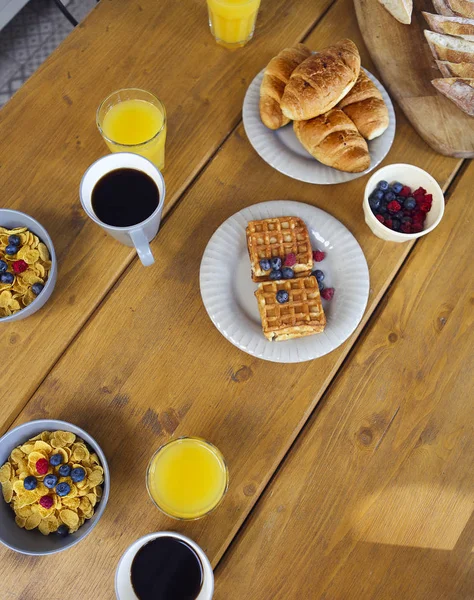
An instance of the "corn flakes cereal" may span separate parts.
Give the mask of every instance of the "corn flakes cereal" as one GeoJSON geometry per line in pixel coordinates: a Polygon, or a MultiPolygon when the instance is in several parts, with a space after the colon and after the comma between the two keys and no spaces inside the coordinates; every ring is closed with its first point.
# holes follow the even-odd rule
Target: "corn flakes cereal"
{"type": "MultiPolygon", "coordinates": [[[[55,432],[44,432],[32,438],[12,451],[6,463],[0,467],[0,479],[4,500],[10,504],[15,514],[15,521],[18,526],[27,530],[38,529],[44,536],[54,532],[73,533],[94,515],[96,505],[102,497],[102,485],[104,481],[104,473],[96,453],[90,451],[84,441],[69,432],[57,431],[55,432]]],[[[45,251],[39,249],[41,242],[33,238],[39,253],[45,251]]],[[[0,227],[0,246],[3,238],[3,228],[0,227]]],[[[21,233],[25,240],[29,239],[26,231],[21,233]]]]}
{"type": "Polygon", "coordinates": [[[0,226],[0,318],[12,315],[30,304],[42,290],[48,278],[52,265],[48,249],[44,243],[34,234],[24,227],[9,229],[0,226]]]}

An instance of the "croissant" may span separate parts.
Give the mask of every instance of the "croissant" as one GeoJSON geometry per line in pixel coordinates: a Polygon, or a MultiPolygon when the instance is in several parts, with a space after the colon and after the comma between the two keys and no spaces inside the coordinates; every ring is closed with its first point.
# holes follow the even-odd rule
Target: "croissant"
{"type": "Polygon", "coordinates": [[[322,115],[306,121],[295,121],[293,126],[296,136],[308,152],[321,163],[345,172],[362,172],[370,166],[370,157],[367,144],[352,121],[342,110],[335,108],[322,115]]]}
{"type": "Polygon", "coordinates": [[[362,69],[355,85],[341,101],[338,105],[354,123],[362,136],[367,140],[371,140],[383,134],[387,128],[389,123],[389,119],[388,110],[380,92],[375,85],[362,69]]]}
{"type": "Polygon", "coordinates": [[[260,90],[260,114],[262,122],[270,129],[275,130],[289,123],[290,119],[284,116],[280,107],[280,101],[286,86],[294,69],[308,57],[312,53],[304,44],[298,44],[294,46],[283,50],[275,57],[270,61],[265,71],[260,90]]]}
{"type": "Polygon", "coordinates": [[[285,89],[280,103],[283,114],[291,120],[307,120],[325,113],[332,108],[346,95],[356,82],[360,69],[360,56],[356,46],[350,39],[345,39],[309,57],[294,70],[285,89]]]}

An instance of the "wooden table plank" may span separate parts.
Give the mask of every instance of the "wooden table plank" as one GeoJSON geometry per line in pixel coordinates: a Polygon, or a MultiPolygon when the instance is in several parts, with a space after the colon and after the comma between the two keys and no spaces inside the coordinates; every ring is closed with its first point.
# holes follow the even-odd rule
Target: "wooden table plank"
{"type": "Polygon", "coordinates": [[[205,0],[187,0],[159,2],[155,0],[104,0],[1,111],[0,126],[3,206],[22,210],[37,218],[47,229],[54,240],[59,262],[59,277],[55,294],[44,309],[29,319],[3,327],[0,336],[0,361],[3,367],[1,411],[7,421],[13,419],[132,259],[134,252],[117,244],[84,215],[78,197],[79,182],[85,169],[107,150],[95,126],[95,111],[101,100],[113,90],[128,86],[142,87],[157,93],[166,105],[169,121],[165,177],[167,185],[166,213],[239,121],[244,93],[256,70],[281,48],[301,39],[333,0],[323,0],[315,5],[307,0],[263,2],[254,42],[238,52],[230,52],[216,45],[208,29],[205,0]],[[24,362],[26,356],[30,357],[26,377],[24,362]]]}
{"type": "Polygon", "coordinates": [[[474,184],[474,164],[470,166],[450,199],[444,219],[436,231],[419,241],[378,314],[296,444],[258,504],[242,532],[217,569],[216,600],[229,598],[346,600],[350,598],[421,600],[471,600],[474,596],[474,493],[472,475],[474,468],[474,370],[473,283],[472,256],[474,252],[472,188],[474,184]]]}
{"type": "MultiPolygon", "coordinates": [[[[0,557],[8,570],[3,589],[34,598],[34,589],[24,577],[34,567],[36,589],[41,589],[47,580],[49,597],[59,599],[65,574],[74,582],[74,592],[80,597],[113,598],[113,572],[121,552],[132,540],[147,532],[159,529],[177,529],[196,538],[216,564],[321,396],[357,336],[323,359],[299,365],[277,365],[249,357],[229,344],[213,326],[203,308],[199,294],[198,272],[202,253],[215,228],[231,214],[245,206],[267,199],[290,198],[314,204],[334,214],[356,235],[367,256],[371,272],[371,291],[367,316],[372,312],[411,246],[385,243],[374,237],[364,223],[361,207],[364,177],[342,186],[318,187],[298,182],[279,174],[258,158],[239,127],[175,210],[153,244],[158,260],[153,270],[133,264],[41,386],[17,422],[50,415],[79,423],[100,441],[110,461],[112,480],[110,504],[93,534],[55,564],[55,581],[43,570],[44,559],[27,559],[2,551],[0,557]],[[160,514],[146,497],[144,478],[146,465],[153,451],[171,435],[198,434],[216,443],[228,460],[231,479],[230,490],[222,506],[209,518],[191,524],[172,521],[160,514]]],[[[429,169],[444,186],[460,161],[436,155],[417,135],[401,114],[390,162],[405,160],[429,169]]],[[[365,66],[372,68],[362,45],[349,0],[335,4],[310,37],[310,46],[317,48],[347,34],[360,44],[365,66]]]]}

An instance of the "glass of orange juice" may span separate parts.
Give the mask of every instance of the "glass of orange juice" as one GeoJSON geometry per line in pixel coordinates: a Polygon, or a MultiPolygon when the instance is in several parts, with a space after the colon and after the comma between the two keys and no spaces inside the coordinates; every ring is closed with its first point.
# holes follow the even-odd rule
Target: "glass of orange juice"
{"type": "Polygon", "coordinates": [[[207,0],[209,15],[209,20],[211,31],[218,43],[232,49],[244,46],[253,36],[258,12],[260,4],[260,0],[207,0]]]}
{"type": "Polygon", "coordinates": [[[161,511],[172,518],[184,520],[193,520],[198,519],[210,513],[220,504],[228,488],[229,478],[228,470],[222,454],[216,447],[202,438],[194,437],[180,437],[165,444],[158,449],[151,459],[147,471],[146,481],[148,493],[155,504],[161,511]]]}
{"type": "Polygon", "coordinates": [[[107,145],[112,152],[133,152],[147,158],[162,171],[165,165],[165,147],[167,128],[166,110],[162,102],[150,92],[135,88],[117,90],[107,97],[98,108],[96,118],[97,126],[107,145]]]}

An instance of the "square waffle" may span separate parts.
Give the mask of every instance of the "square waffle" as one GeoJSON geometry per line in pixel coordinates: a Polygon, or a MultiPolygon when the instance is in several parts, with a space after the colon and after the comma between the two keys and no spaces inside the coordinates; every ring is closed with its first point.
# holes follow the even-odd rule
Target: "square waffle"
{"type": "Polygon", "coordinates": [[[323,309],[317,279],[313,276],[303,278],[264,282],[260,283],[256,292],[263,330],[265,337],[270,340],[281,341],[320,333],[325,329],[326,319],[323,309]],[[286,290],[290,296],[288,302],[280,304],[276,299],[276,293],[280,290],[286,290]]]}
{"type": "Polygon", "coordinates": [[[292,253],[296,254],[296,264],[291,267],[294,271],[296,277],[302,277],[310,274],[313,266],[312,249],[307,228],[304,222],[298,217],[279,217],[259,220],[249,222],[246,229],[247,243],[251,266],[252,279],[257,282],[269,280],[270,271],[263,271],[260,267],[259,261],[264,258],[280,257],[283,263],[288,254],[292,253]]]}

